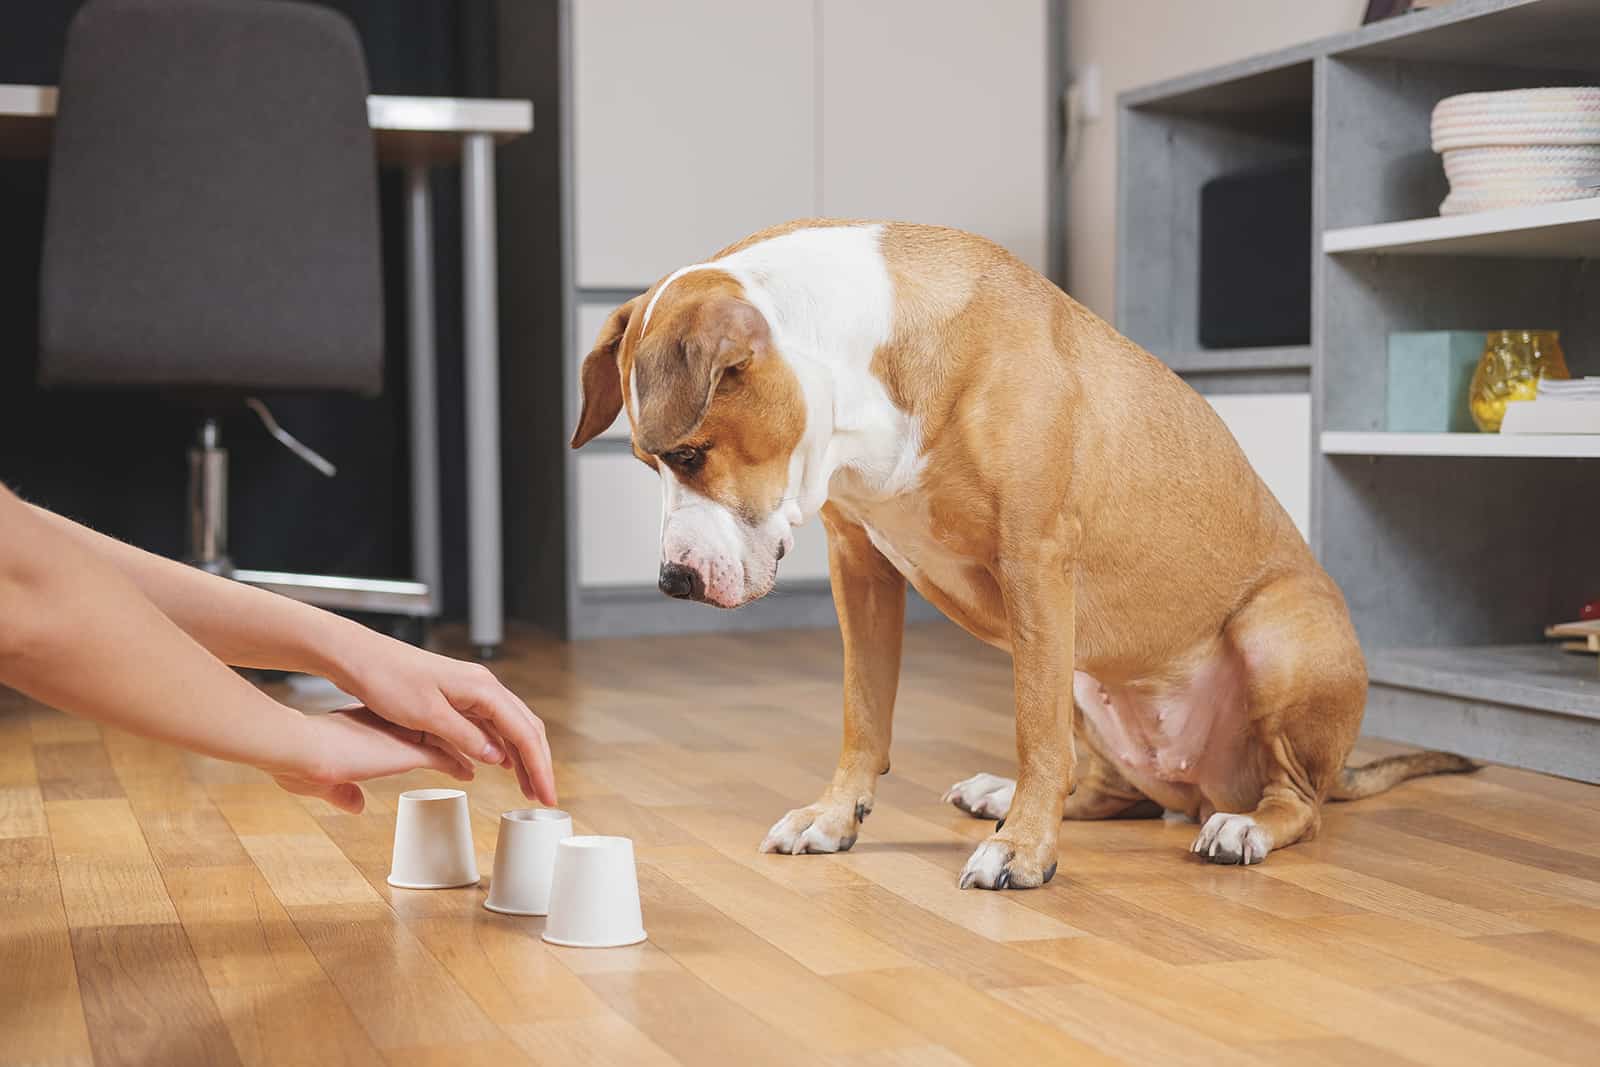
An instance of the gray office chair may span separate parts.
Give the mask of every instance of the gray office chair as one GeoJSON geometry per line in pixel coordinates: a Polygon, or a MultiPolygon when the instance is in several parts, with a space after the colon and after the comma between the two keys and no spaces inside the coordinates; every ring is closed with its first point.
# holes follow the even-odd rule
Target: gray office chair
{"type": "Polygon", "coordinates": [[[190,456],[188,557],[213,572],[233,573],[227,550],[227,454],[219,442],[219,416],[253,407],[271,432],[326,474],[333,468],[277,427],[263,402],[276,390],[334,390],[376,395],[382,382],[383,316],[375,155],[366,112],[367,79],[362,50],[351,24],[333,11],[300,3],[251,0],[92,0],[71,23],[64,58],[50,172],[42,268],[39,378],[42,385],[158,390],[192,401],[201,427],[190,456]]]}

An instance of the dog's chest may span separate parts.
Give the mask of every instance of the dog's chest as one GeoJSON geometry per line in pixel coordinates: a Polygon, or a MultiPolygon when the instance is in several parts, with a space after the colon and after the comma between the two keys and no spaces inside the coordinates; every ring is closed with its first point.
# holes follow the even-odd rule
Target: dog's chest
{"type": "Polygon", "coordinates": [[[974,556],[964,551],[952,536],[936,527],[925,501],[912,492],[870,503],[835,496],[835,504],[864,529],[874,546],[923,596],[985,642],[1003,648],[1009,648],[1003,612],[998,611],[999,593],[990,574],[974,556]]]}

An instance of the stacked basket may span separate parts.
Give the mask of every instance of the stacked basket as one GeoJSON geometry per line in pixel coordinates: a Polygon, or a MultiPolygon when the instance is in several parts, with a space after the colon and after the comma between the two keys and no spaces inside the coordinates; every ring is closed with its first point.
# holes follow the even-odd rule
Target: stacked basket
{"type": "Polygon", "coordinates": [[[1600,87],[1532,89],[1461,94],[1443,99],[1432,114],[1432,147],[1442,155],[1451,191],[1440,207],[1440,214],[1448,215],[1585,198],[1600,192],[1600,87]]]}

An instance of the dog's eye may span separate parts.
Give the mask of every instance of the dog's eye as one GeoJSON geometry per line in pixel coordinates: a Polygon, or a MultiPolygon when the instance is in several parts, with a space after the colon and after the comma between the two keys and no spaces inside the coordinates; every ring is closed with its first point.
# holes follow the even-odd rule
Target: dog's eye
{"type": "Polygon", "coordinates": [[[703,460],[703,450],[697,447],[687,446],[665,453],[663,458],[674,466],[687,470],[692,470],[699,466],[703,460]]]}

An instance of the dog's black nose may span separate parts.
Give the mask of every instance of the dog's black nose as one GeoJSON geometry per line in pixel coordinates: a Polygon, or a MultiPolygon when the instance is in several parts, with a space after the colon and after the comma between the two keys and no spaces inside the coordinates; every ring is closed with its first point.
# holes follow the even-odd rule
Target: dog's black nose
{"type": "Polygon", "coordinates": [[[677,599],[702,599],[704,594],[704,586],[700,575],[692,568],[676,563],[663,563],[659,572],[658,587],[665,595],[677,599]]]}

